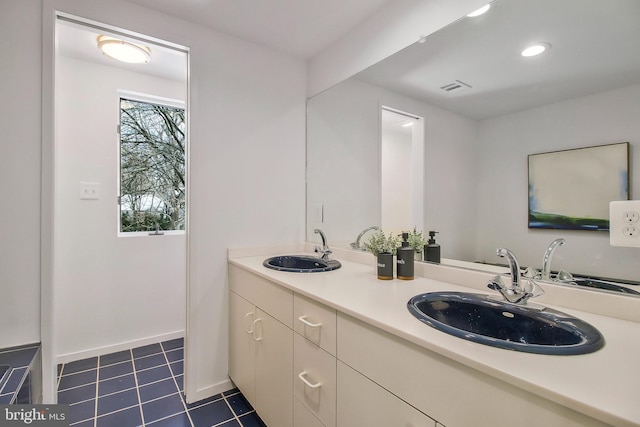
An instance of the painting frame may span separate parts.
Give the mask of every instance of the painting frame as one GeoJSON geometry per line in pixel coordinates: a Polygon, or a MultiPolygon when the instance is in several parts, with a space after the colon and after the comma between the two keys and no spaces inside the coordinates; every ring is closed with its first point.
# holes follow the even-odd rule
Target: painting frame
{"type": "Polygon", "coordinates": [[[629,160],[630,142],[615,143],[540,153],[528,155],[528,229],[549,229],[609,231],[609,202],[616,200],[630,200],[629,180],[630,176],[629,160]]]}

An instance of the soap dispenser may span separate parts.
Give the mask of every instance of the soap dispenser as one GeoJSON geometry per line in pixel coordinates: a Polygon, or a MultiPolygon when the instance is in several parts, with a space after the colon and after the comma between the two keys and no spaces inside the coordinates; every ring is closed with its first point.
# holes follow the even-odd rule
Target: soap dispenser
{"type": "Polygon", "coordinates": [[[424,247],[424,260],[430,262],[436,263],[440,263],[440,245],[436,243],[435,238],[436,231],[429,231],[429,238],[427,243],[424,247]]]}
{"type": "Polygon", "coordinates": [[[414,280],[414,266],[415,250],[409,245],[408,238],[409,234],[406,232],[402,232],[402,240],[401,247],[397,249],[397,278],[401,280],[414,280]]]}

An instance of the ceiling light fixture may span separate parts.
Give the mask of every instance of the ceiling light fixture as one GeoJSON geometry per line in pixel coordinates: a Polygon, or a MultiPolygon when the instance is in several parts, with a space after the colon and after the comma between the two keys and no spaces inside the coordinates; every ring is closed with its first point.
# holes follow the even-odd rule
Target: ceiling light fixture
{"type": "Polygon", "coordinates": [[[550,44],[546,43],[537,43],[535,44],[530,46],[524,49],[521,53],[522,56],[526,57],[530,57],[539,55],[548,50],[551,46],[550,44]]]}
{"type": "Polygon", "coordinates": [[[126,41],[102,35],[97,37],[98,46],[106,56],[110,57],[119,61],[129,63],[148,63],[151,58],[151,53],[148,47],[136,44],[126,41]]]}
{"type": "Polygon", "coordinates": [[[476,17],[482,15],[488,11],[490,9],[491,5],[492,4],[486,4],[480,8],[466,15],[468,17],[476,17]]]}

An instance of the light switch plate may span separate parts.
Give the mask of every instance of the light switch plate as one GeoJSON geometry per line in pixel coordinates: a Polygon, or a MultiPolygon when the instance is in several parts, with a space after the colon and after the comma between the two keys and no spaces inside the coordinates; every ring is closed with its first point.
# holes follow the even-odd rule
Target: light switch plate
{"type": "Polygon", "coordinates": [[[614,201],[610,202],[609,216],[610,222],[610,246],[635,247],[640,247],[640,200],[630,200],[628,201],[614,201]]]}
{"type": "Polygon", "coordinates": [[[99,200],[99,183],[95,182],[80,182],[80,200],[99,200]]]}
{"type": "Polygon", "coordinates": [[[315,214],[315,222],[321,224],[324,222],[324,209],[323,204],[318,204],[316,205],[315,214]]]}

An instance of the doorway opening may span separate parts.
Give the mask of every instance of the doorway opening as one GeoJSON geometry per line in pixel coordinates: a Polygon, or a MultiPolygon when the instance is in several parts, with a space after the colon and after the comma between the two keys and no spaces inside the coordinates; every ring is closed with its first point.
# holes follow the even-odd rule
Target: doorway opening
{"type": "Polygon", "coordinates": [[[414,114],[382,105],[381,110],[381,228],[397,234],[415,229],[422,230],[424,219],[423,197],[424,189],[424,119],[414,114]]]}
{"type": "Polygon", "coordinates": [[[188,184],[188,49],[150,37],[57,12],[55,24],[53,115],[53,227],[51,293],[55,295],[52,304],[51,357],[43,363],[60,364],[186,337],[187,249],[188,228],[186,219],[188,184]],[[128,158],[131,168],[147,165],[152,171],[140,185],[157,184],[164,179],[182,182],[171,188],[147,186],[143,195],[137,194],[147,205],[152,198],[157,212],[145,215],[159,227],[166,225],[177,231],[149,233],[121,233],[122,214],[120,209],[121,165],[121,118],[123,93],[129,99],[169,103],[172,110],[161,110],[176,120],[162,123],[162,114],[128,142],[141,148],[128,158]],[[124,44],[142,45],[149,61],[138,63],[122,62],[106,55],[99,49],[106,39],[119,39],[124,44]],[[171,130],[183,136],[153,151],[148,149],[150,140],[166,137],[171,130]],[[175,158],[168,168],[160,167],[157,161],[167,156],[175,158]]]}

